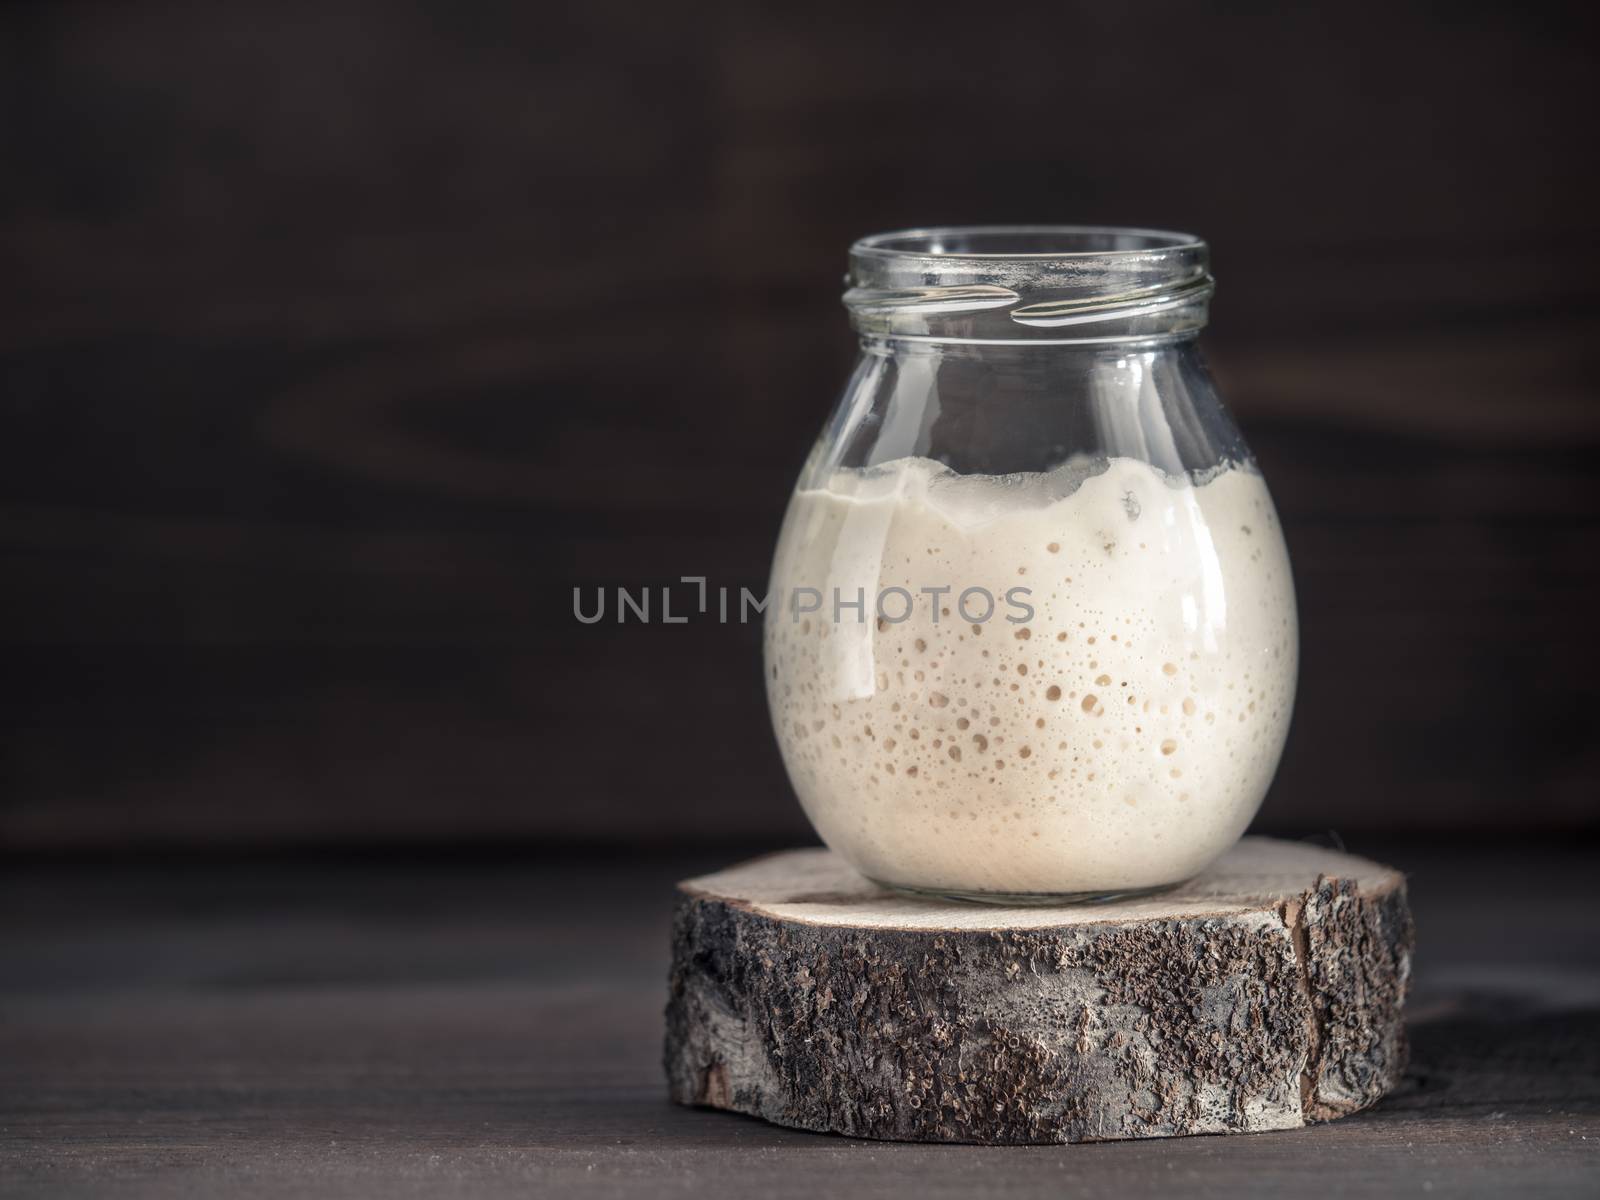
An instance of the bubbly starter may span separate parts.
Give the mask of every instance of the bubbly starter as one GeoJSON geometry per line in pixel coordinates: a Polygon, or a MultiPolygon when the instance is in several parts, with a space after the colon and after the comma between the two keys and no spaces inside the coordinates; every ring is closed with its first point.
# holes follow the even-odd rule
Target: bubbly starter
{"type": "Polygon", "coordinates": [[[836,473],[826,488],[796,492],[779,539],[766,617],[766,679],[777,738],[800,800],[825,842],[866,874],[882,882],[939,891],[1045,894],[1131,890],[1177,883],[1198,872],[1239,838],[1269,787],[1287,732],[1296,678],[1297,625],[1287,553],[1265,482],[1251,467],[1226,467],[1199,481],[1165,475],[1143,462],[1119,458],[1030,476],[960,476],[925,458],[836,473]]]}

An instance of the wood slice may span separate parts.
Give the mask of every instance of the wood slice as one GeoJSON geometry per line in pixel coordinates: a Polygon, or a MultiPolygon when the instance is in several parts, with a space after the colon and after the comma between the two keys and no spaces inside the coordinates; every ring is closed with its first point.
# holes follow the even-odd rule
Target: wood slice
{"type": "Polygon", "coordinates": [[[883,1139],[1001,1144],[1071,1142],[1283,1129],[1343,1116],[1374,1103],[1399,1081],[1405,1059],[1402,1011],[1414,938],[1402,874],[1332,849],[1247,837],[1202,876],[1165,894],[1114,904],[1048,908],[993,907],[911,898],[874,886],[826,849],[795,849],[682,883],[674,930],[665,1063],[673,1100],[755,1115],[783,1126],[883,1139]]]}

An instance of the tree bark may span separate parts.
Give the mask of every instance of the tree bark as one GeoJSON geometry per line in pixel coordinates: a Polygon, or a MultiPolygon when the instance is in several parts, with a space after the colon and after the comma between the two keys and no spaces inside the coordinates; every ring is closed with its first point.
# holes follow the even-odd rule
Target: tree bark
{"type": "Polygon", "coordinates": [[[676,1102],[732,1110],[798,1128],[882,1139],[984,1143],[1054,1143],[1280,1129],[1343,1116],[1374,1103],[1399,1081],[1405,1058],[1402,1010],[1413,944],[1403,876],[1391,869],[1328,849],[1248,837],[1204,875],[1171,892],[1118,904],[1051,908],[998,908],[912,899],[877,888],[825,849],[788,851],[683,883],[675,921],[665,1057],[671,1095],[676,1102]]]}

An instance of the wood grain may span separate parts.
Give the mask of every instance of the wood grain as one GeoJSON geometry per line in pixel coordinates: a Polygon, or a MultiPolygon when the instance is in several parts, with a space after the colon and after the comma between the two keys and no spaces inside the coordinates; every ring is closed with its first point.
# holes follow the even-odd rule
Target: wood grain
{"type": "Polygon", "coordinates": [[[1430,1193],[1474,1197],[1593,1195],[1600,1175],[1600,952],[1589,932],[1599,899],[1592,847],[1530,846],[1504,839],[1491,848],[1394,843],[1359,847],[1405,867],[1420,935],[1409,1018],[1413,1060],[1401,1089],[1373,1109],[1324,1126],[1255,1136],[1032,1147],[918,1146],[819,1136],[669,1103],[659,1069],[675,879],[712,870],[728,848],[690,856],[500,858],[447,864],[392,857],[386,860],[10,864],[0,875],[0,1192],[11,1198],[318,1194],[335,1198],[572,1195],[611,1197],[943,1197],[1063,1195],[1278,1197],[1316,1184],[1358,1198],[1430,1193]]]}
{"type": "Polygon", "coordinates": [[[515,4],[156,2],[134,6],[16,3],[0,8],[0,257],[0,540],[7,689],[0,703],[0,844],[18,848],[430,840],[803,835],[753,686],[758,644],[745,628],[575,627],[573,585],[667,583],[686,573],[759,589],[790,483],[844,378],[852,348],[837,296],[845,246],[862,231],[934,221],[1096,220],[1193,228],[1212,239],[1220,286],[1208,346],[1280,504],[1303,604],[1304,674],[1297,720],[1265,828],[1595,828],[1597,646],[1591,617],[1600,545],[1596,156],[1577,152],[1598,96],[1575,9],[1441,11],[1418,1],[1220,12],[1182,4],[1058,6],[960,38],[970,10],[935,2],[916,18],[825,3],[805,18],[722,0],[685,10],[607,0],[550,13],[515,4]]]}

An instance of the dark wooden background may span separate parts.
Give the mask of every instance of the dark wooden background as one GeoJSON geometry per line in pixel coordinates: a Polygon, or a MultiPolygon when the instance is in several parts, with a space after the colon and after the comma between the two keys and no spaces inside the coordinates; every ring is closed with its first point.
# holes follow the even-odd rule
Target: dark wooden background
{"type": "Polygon", "coordinates": [[[0,719],[0,847],[28,852],[101,847],[804,837],[762,707],[754,628],[576,625],[570,588],[701,575],[759,588],[791,478],[842,383],[853,347],[837,298],[847,242],[863,232],[929,222],[1087,221],[1191,228],[1211,238],[1220,286],[1208,348],[1279,500],[1300,587],[1305,655],[1294,733],[1261,827],[1446,833],[1600,828],[1596,616],[1600,433],[1595,50],[1580,7],[1458,3],[909,5],[242,3],[8,4],[0,8],[0,719]]]}

